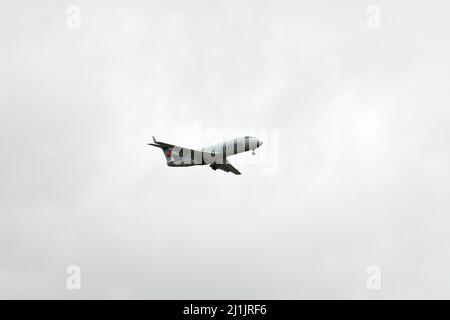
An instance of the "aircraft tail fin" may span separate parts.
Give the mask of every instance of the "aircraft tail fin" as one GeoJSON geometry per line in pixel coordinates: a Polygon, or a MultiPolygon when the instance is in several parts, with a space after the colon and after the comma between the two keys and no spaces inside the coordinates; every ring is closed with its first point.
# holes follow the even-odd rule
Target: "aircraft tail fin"
{"type": "Polygon", "coordinates": [[[148,145],[151,145],[156,147],[161,148],[167,161],[172,157],[172,149],[174,146],[175,145],[165,143],[163,142],[159,142],[154,138],[156,137],[152,136],[154,143],[148,143],[148,145]]]}

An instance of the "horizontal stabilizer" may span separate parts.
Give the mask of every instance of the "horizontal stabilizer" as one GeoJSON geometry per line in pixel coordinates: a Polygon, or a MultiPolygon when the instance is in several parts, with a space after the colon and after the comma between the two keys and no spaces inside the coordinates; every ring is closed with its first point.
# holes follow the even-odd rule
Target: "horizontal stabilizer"
{"type": "Polygon", "coordinates": [[[162,148],[169,149],[174,147],[174,145],[165,143],[163,142],[159,142],[154,138],[156,137],[152,136],[153,140],[154,143],[148,143],[148,145],[150,145],[162,148]]]}

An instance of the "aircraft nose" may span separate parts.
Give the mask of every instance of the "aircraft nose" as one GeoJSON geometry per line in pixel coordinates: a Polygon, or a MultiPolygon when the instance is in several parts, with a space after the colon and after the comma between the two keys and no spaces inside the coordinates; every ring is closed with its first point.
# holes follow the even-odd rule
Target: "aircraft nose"
{"type": "Polygon", "coordinates": [[[259,147],[264,143],[262,141],[258,139],[257,142],[258,147],[259,147]]]}

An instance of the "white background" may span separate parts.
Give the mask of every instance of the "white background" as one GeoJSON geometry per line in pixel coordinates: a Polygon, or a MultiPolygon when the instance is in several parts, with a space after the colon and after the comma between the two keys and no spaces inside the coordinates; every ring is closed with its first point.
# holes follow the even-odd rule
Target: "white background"
{"type": "Polygon", "coordinates": [[[0,298],[117,298],[182,299],[419,298],[450,298],[449,190],[450,136],[449,1],[55,1],[10,1],[0,0],[0,298]],[[263,161],[265,149],[276,155],[278,168],[272,175],[262,174],[258,163],[247,163],[250,152],[230,160],[244,174],[236,176],[205,167],[168,168],[161,151],[146,145],[154,134],[161,141],[198,148],[191,129],[200,123],[202,130],[279,130],[279,141],[266,140],[257,156],[263,161]],[[66,267],[75,264],[82,269],[82,290],[66,289],[66,267]],[[382,269],[382,289],[368,290],[366,268],[375,264],[382,269]],[[82,9],[80,30],[68,30],[66,8],[73,3],[82,9]],[[368,29],[366,8],[375,3],[381,10],[381,29],[368,29]]]}

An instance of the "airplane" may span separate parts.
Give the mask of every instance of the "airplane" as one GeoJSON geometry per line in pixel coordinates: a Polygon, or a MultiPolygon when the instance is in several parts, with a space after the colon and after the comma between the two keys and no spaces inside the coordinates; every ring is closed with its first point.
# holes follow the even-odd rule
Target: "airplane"
{"type": "Polygon", "coordinates": [[[255,137],[247,136],[226,141],[222,143],[196,150],[180,147],[175,145],[157,141],[153,135],[153,143],[148,143],[148,144],[162,149],[167,161],[167,165],[171,167],[184,167],[198,165],[209,165],[214,170],[220,169],[226,172],[231,172],[237,175],[241,174],[237,169],[228,162],[227,156],[229,156],[252,150],[252,154],[255,155],[255,150],[261,146],[264,143],[255,137]]]}

